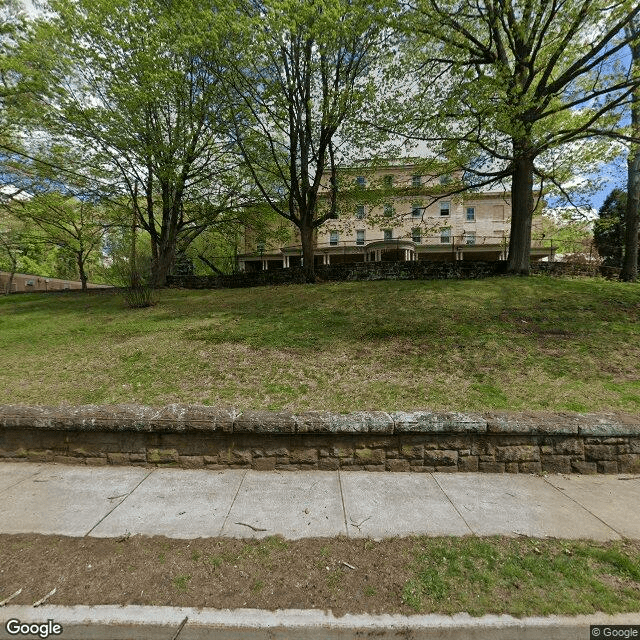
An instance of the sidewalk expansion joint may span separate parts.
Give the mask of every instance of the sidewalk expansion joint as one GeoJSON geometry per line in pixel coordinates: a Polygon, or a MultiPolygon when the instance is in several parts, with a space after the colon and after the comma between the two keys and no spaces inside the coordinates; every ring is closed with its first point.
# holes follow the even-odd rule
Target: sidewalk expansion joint
{"type": "Polygon", "coordinates": [[[546,477],[543,477],[544,481],[559,492],[565,497],[569,499],[583,509],[588,513],[599,521],[606,527],[612,531],[623,539],[627,537],[621,533],[604,520],[598,516],[589,509],[584,505],[574,498],[552,483],[548,481],[546,477]]]}
{"type": "Polygon", "coordinates": [[[86,533],[85,533],[83,537],[88,537],[94,529],[95,529],[122,504],[123,504],[130,495],[156,470],[152,469],[140,480],[130,492],[128,492],[122,500],[116,504],[86,533]]]}
{"type": "Polygon", "coordinates": [[[345,505],[344,494],[342,485],[340,469],[337,470],[341,501],[343,513],[343,518],[345,529],[346,538],[350,538],[349,531],[347,521],[346,509],[345,505]]]}
{"type": "Polygon", "coordinates": [[[472,529],[464,517],[461,512],[453,502],[446,492],[444,490],[433,473],[428,475],[430,475],[437,485],[438,487],[447,499],[453,508],[462,520],[469,531],[473,535],[477,535],[472,529]]]}
{"type": "Polygon", "coordinates": [[[239,494],[241,488],[248,472],[246,468],[243,473],[235,493],[223,522],[218,534],[218,537],[222,537],[225,528],[230,514],[239,494]]]}
{"type": "Polygon", "coordinates": [[[0,490],[0,493],[3,493],[15,487],[23,482],[27,481],[32,479],[41,473],[42,469],[40,469],[31,475],[23,478],[8,486],[3,489],[0,490]]]}

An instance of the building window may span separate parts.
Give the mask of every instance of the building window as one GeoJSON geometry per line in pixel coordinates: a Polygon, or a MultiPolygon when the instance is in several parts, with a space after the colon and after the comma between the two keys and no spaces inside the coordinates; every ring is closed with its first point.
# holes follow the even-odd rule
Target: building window
{"type": "Polygon", "coordinates": [[[258,253],[262,254],[266,251],[265,250],[266,245],[264,241],[258,241],[256,245],[256,249],[258,253]]]}
{"type": "Polygon", "coordinates": [[[383,184],[385,189],[389,189],[393,187],[393,179],[394,179],[393,175],[385,175],[383,179],[383,184]]]}
{"type": "Polygon", "coordinates": [[[364,187],[365,185],[365,177],[363,176],[357,176],[356,178],[356,182],[357,186],[364,187]]]}
{"type": "Polygon", "coordinates": [[[419,228],[414,228],[412,231],[412,241],[416,244],[421,244],[421,229],[419,228]]]}
{"type": "Polygon", "coordinates": [[[360,246],[365,244],[365,230],[357,230],[356,233],[356,245],[360,246]]]}
{"type": "Polygon", "coordinates": [[[475,221],[475,207],[467,207],[466,210],[466,220],[469,221],[475,221]]]}
{"type": "Polygon", "coordinates": [[[420,175],[413,175],[412,178],[412,187],[420,187],[422,183],[422,176],[420,175]]]}
{"type": "Polygon", "coordinates": [[[384,235],[384,239],[385,241],[389,241],[393,239],[392,229],[384,229],[383,231],[384,235]]]}
{"type": "Polygon", "coordinates": [[[384,215],[387,217],[391,217],[393,214],[393,206],[390,204],[385,204],[384,207],[384,215]]]}
{"type": "Polygon", "coordinates": [[[440,239],[440,243],[443,244],[449,244],[451,241],[451,234],[450,236],[451,231],[450,229],[446,229],[441,231],[440,239]]]}
{"type": "Polygon", "coordinates": [[[355,217],[358,219],[363,219],[365,216],[365,209],[364,205],[357,205],[356,208],[356,212],[355,217]]]}
{"type": "Polygon", "coordinates": [[[465,241],[466,245],[475,245],[476,243],[476,236],[475,232],[469,232],[465,234],[465,241]]]}
{"type": "Polygon", "coordinates": [[[412,217],[415,218],[421,218],[422,216],[422,207],[419,205],[414,205],[416,204],[412,205],[412,217]]]}
{"type": "Polygon", "coordinates": [[[330,246],[334,246],[338,245],[339,235],[337,231],[331,231],[330,234],[330,246]]]}
{"type": "Polygon", "coordinates": [[[449,216],[450,214],[450,202],[448,201],[441,201],[440,204],[440,216],[449,216]]]}

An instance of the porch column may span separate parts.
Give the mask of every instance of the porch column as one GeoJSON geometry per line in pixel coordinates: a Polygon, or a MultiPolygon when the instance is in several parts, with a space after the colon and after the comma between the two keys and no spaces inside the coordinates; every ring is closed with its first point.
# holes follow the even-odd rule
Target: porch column
{"type": "Polygon", "coordinates": [[[283,268],[289,268],[289,256],[287,255],[283,255],[283,268]]]}
{"type": "Polygon", "coordinates": [[[268,270],[268,261],[263,259],[262,262],[262,270],[268,270]]]}

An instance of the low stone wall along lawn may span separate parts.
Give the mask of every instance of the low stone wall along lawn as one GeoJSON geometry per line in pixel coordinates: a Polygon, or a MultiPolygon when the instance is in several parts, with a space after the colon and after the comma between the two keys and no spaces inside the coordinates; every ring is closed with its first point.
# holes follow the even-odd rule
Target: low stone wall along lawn
{"type": "Polygon", "coordinates": [[[624,414],[522,413],[493,412],[484,414],[413,412],[357,412],[348,414],[245,411],[198,406],[172,405],[163,408],[130,405],[124,406],[42,407],[0,406],[0,460],[100,465],[134,465],[216,469],[249,468],[260,470],[328,470],[345,469],[374,471],[556,473],[640,473],[640,418],[624,414]]]}

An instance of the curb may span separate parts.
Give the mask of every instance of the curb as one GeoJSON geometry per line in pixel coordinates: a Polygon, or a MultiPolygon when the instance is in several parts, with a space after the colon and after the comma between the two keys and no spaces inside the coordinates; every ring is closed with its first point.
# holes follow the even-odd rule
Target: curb
{"type": "Polygon", "coordinates": [[[268,638],[272,639],[333,640],[352,638],[375,638],[379,640],[544,640],[587,640],[590,636],[590,624],[640,625],[640,613],[608,615],[604,614],[518,618],[506,615],[489,615],[476,618],[464,613],[453,615],[382,615],[350,614],[336,618],[330,611],[312,610],[286,610],[268,611],[253,609],[224,610],[169,607],[129,606],[44,606],[38,609],[28,606],[8,606],[2,609],[0,639],[27,637],[8,633],[6,623],[13,618],[25,623],[45,623],[50,620],[63,626],[61,634],[48,636],[68,640],[202,640],[213,638],[226,640],[268,638]]]}

